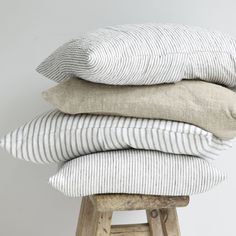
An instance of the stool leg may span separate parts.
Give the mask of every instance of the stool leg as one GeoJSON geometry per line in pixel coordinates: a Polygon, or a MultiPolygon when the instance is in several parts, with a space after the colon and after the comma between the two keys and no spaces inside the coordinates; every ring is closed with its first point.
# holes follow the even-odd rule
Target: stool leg
{"type": "Polygon", "coordinates": [[[176,208],[165,208],[167,209],[163,209],[157,210],[158,209],[150,210],[146,210],[147,218],[149,225],[150,232],[150,236],[180,236],[180,232],[176,208]]]}
{"type": "Polygon", "coordinates": [[[168,208],[164,209],[160,209],[161,216],[161,220],[162,220],[164,226],[163,229],[164,236],[181,236],[180,231],[178,219],[176,208],[168,208]]]}
{"type": "Polygon", "coordinates": [[[95,213],[93,204],[90,199],[89,197],[83,197],[82,199],[80,211],[79,219],[77,227],[76,236],[91,236],[95,235],[95,229],[96,225],[94,221],[95,219],[95,213]]]}
{"type": "Polygon", "coordinates": [[[88,197],[83,197],[82,201],[81,206],[78,224],[77,227],[76,236],[106,236],[110,235],[111,225],[112,216],[112,212],[99,212],[95,209],[93,204],[90,198],[88,197]]]}
{"type": "Polygon", "coordinates": [[[154,209],[152,210],[146,210],[147,220],[149,225],[150,235],[151,236],[165,236],[163,232],[163,228],[165,227],[163,224],[162,217],[161,219],[161,214],[160,210],[154,209]]]}
{"type": "Polygon", "coordinates": [[[97,225],[96,230],[96,236],[110,236],[111,228],[112,212],[98,212],[97,210],[96,215],[96,221],[97,225]]]}

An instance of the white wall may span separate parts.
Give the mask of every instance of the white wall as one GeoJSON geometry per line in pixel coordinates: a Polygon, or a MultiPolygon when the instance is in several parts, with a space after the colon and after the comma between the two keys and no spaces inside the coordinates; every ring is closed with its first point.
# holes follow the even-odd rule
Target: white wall
{"type": "MultiPolygon", "coordinates": [[[[97,1],[87,0],[56,0],[0,0],[0,67],[1,71],[0,88],[0,136],[21,125],[35,116],[51,108],[48,104],[42,100],[39,92],[55,84],[36,73],[34,69],[46,56],[61,44],[85,31],[108,25],[128,23],[161,22],[181,23],[218,29],[236,35],[236,16],[235,12],[236,4],[235,0],[199,0],[195,1],[187,0],[170,1],[166,0],[117,0],[101,0],[97,1]]],[[[79,208],[80,200],[67,198],[50,187],[47,183],[48,177],[56,171],[57,166],[36,165],[15,159],[0,149],[0,236],[7,236],[70,236],[74,235],[79,208]]],[[[235,185],[236,143],[235,147],[223,155],[215,164],[229,172],[229,180],[208,193],[192,197],[190,206],[179,211],[183,236],[210,236],[235,235],[234,230],[235,213],[236,207],[234,203],[236,196],[235,185]]],[[[141,211],[127,216],[123,213],[115,214],[114,223],[142,221],[145,217],[141,211]]]]}

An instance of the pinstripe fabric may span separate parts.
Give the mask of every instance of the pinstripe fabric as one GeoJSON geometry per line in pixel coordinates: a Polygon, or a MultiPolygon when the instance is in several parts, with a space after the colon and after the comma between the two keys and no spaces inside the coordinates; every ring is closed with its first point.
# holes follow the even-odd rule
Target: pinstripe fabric
{"type": "Polygon", "coordinates": [[[172,121],[122,117],[94,115],[70,115],[62,113],[57,110],[53,110],[39,116],[35,119],[5,136],[0,142],[0,146],[4,148],[14,156],[21,159],[38,163],[48,163],[65,161],[79,156],[96,152],[121,149],[137,149],[158,150],[170,153],[194,155],[205,158],[215,158],[221,151],[226,149],[231,146],[231,142],[218,139],[210,133],[193,125],[172,121]]]}
{"type": "Polygon", "coordinates": [[[204,192],[223,181],[226,177],[225,173],[215,168],[208,162],[200,158],[196,158],[189,156],[178,155],[163,153],[155,151],[131,150],[124,150],[120,151],[114,151],[97,153],[77,158],[66,163],[49,181],[52,186],[68,196],[75,197],[97,194],[108,193],[150,194],[153,195],[170,195],[174,196],[183,195],[191,195],[204,192]]]}
{"type": "Polygon", "coordinates": [[[141,25],[127,25],[103,28],[80,37],[65,44],[59,48],[40,64],[36,71],[55,81],[59,82],[75,76],[97,83],[114,84],[134,84],[138,85],[145,84],[155,84],[176,82],[184,78],[189,79],[199,78],[210,82],[222,84],[231,87],[236,85],[236,40],[229,36],[218,32],[205,30],[197,27],[192,27],[180,25],[162,24],[145,24],[141,25]]]}

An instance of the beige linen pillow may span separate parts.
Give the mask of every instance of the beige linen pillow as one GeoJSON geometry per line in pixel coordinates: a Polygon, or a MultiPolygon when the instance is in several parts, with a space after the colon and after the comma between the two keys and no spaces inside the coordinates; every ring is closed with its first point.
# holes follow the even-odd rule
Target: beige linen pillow
{"type": "Polygon", "coordinates": [[[178,82],[174,84],[170,84],[143,86],[120,86],[97,84],[86,81],[77,78],[72,78],[42,93],[44,98],[63,112],[71,114],[87,113],[92,114],[99,114],[114,115],[143,118],[161,119],[179,121],[193,124],[213,133],[216,136],[223,139],[229,139],[236,136],[236,93],[227,88],[214,84],[202,81],[192,81],[186,80],[178,82]]]}

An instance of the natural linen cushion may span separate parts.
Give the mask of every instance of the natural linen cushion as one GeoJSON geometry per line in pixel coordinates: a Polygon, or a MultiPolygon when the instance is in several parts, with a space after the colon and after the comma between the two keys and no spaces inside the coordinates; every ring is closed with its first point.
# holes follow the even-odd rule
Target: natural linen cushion
{"type": "Polygon", "coordinates": [[[140,25],[125,25],[103,28],[79,37],[61,46],[39,65],[37,71],[47,77],[58,82],[65,80],[74,76],[97,83],[113,84],[118,85],[130,84],[134,85],[153,84],[176,82],[184,79],[194,79],[199,78],[210,82],[222,84],[231,87],[236,85],[236,40],[233,38],[220,32],[210,31],[196,27],[191,27],[182,25],[162,24],[142,24],[140,25]]]}
{"type": "Polygon", "coordinates": [[[173,84],[142,86],[117,86],[91,83],[77,78],[74,78],[61,83],[43,93],[43,97],[49,102],[65,113],[74,114],[78,114],[85,113],[115,115],[133,117],[160,119],[179,121],[196,125],[212,133],[216,136],[223,139],[230,139],[236,137],[236,93],[222,86],[202,81],[194,80],[195,81],[184,80],[173,84]]]}
{"type": "Polygon", "coordinates": [[[200,157],[214,159],[222,151],[231,146],[231,142],[221,140],[215,137],[210,133],[195,126],[189,124],[178,122],[161,120],[130,118],[110,116],[88,115],[69,115],[62,113],[56,110],[45,113],[5,136],[0,142],[0,146],[9,151],[12,155],[21,159],[38,163],[44,163],[59,162],[71,159],[79,156],[96,152],[121,149],[137,149],[158,150],[170,153],[195,155],[200,157]]]}
{"type": "Polygon", "coordinates": [[[51,185],[63,193],[68,196],[75,197],[97,194],[112,193],[146,194],[155,195],[169,195],[173,196],[186,195],[191,195],[207,191],[211,188],[224,180],[226,176],[224,172],[222,172],[214,167],[208,161],[199,158],[188,156],[163,153],[155,151],[131,150],[123,150],[121,151],[113,151],[97,153],[77,158],[66,163],[49,181],[51,185]]]}

